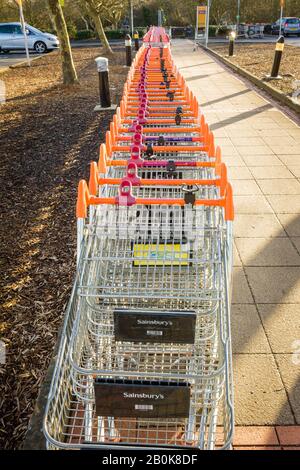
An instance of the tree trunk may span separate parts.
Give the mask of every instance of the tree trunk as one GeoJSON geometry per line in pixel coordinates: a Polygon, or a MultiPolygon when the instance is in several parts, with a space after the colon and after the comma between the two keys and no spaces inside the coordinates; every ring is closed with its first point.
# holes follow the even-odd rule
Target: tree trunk
{"type": "Polygon", "coordinates": [[[99,14],[98,14],[91,10],[90,12],[96,27],[97,33],[100,40],[105,50],[105,51],[108,55],[112,55],[114,53],[113,52],[105,34],[102,22],[99,14]]]}
{"type": "Polygon", "coordinates": [[[87,30],[91,29],[89,28],[89,24],[88,22],[82,14],[80,14],[80,16],[83,21],[85,25],[85,29],[87,30]]]}
{"type": "Polygon", "coordinates": [[[61,5],[60,6],[59,0],[48,0],[49,5],[51,13],[55,23],[57,33],[60,43],[60,50],[62,65],[63,79],[63,83],[67,85],[78,83],[77,73],[76,72],[72,56],[71,48],[66,24],[61,5]]]}

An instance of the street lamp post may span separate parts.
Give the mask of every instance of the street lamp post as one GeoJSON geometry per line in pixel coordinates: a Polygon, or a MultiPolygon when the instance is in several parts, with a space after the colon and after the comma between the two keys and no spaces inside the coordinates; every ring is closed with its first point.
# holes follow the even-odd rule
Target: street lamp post
{"type": "Polygon", "coordinates": [[[237,20],[236,31],[238,37],[239,28],[240,18],[240,0],[237,0],[237,20]]]}
{"type": "Polygon", "coordinates": [[[22,4],[23,0],[17,0],[17,2],[19,6],[20,20],[24,37],[25,47],[27,61],[27,65],[29,66],[31,65],[30,60],[29,51],[27,34],[24,16],[23,11],[23,6],[22,4]]]}
{"type": "Polygon", "coordinates": [[[207,6],[206,23],[206,33],[205,42],[205,46],[208,47],[209,33],[209,25],[210,13],[211,1],[213,0],[207,0],[207,6]]]}
{"type": "Polygon", "coordinates": [[[284,4],[284,0],[280,0],[280,17],[279,34],[279,38],[281,37],[282,31],[282,24],[283,12],[284,4]]]}
{"type": "Polygon", "coordinates": [[[134,33],[134,29],[133,12],[133,0],[129,0],[130,2],[130,23],[131,35],[132,37],[134,33]]]}

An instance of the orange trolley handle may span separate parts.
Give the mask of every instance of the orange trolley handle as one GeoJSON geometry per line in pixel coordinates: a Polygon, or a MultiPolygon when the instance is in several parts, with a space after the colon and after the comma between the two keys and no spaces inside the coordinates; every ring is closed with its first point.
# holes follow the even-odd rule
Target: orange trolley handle
{"type": "Polygon", "coordinates": [[[139,178],[137,174],[137,165],[133,162],[128,162],[127,169],[127,175],[123,178],[107,178],[99,176],[97,163],[92,161],[90,167],[89,190],[90,195],[97,195],[99,186],[110,185],[120,185],[124,181],[130,181],[133,186],[175,186],[189,185],[210,186],[216,186],[220,187],[220,192],[221,196],[224,196],[227,183],[227,166],[223,163],[217,163],[215,171],[218,178],[212,179],[199,179],[194,178],[184,179],[151,179],[139,178]]]}
{"type": "MultiPolygon", "coordinates": [[[[166,199],[148,198],[134,198],[131,194],[132,184],[128,181],[122,184],[120,190],[120,195],[116,197],[99,197],[91,195],[89,191],[88,186],[85,180],[80,180],[78,188],[78,194],[76,208],[76,217],[83,219],[87,217],[88,206],[105,205],[122,205],[126,206],[137,205],[154,205],[185,206],[187,202],[182,198],[166,199]]],[[[202,206],[223,207],[225,212],[225,221],[234,221],[234,212],[232,186],[227,182],[224,197],[215,200],[205,199],[199,199],[195,201],[194,206],[202,206]]]]}

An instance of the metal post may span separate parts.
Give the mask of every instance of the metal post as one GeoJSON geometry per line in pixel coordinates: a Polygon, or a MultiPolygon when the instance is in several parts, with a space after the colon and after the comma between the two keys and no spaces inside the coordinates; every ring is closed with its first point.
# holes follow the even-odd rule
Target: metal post
{"type": "Polygon", "coordinates": [[[139,34],[137,30],[136,30],[133,36],[134,40],[135,47],[135,51],[138,51],[139,49],[139,34]]]}
{"type": "Polygon", "coordinates": [[[195,29],[194,44],[193,51],[195,51],[197,47],[198,30],[198,5],[196,8],[196,24],[195,29]]]}
{"type": "Polygon", "coordinates": [[[162,26],[162,10],[158,10],[158,25],[159,27],[162,26]]]}
{"type": "Polygon", "coordinates": [[[207,5],[206,22],[206,33],[205,42],[205,46],[208,47],[209,33],[209,28],[210,12],[211,0],[207,0],[207,5]]]}
{"type": "Polygon", "coordinates": [[[99,88],[100,100],[100,104],[102,108],[106,108],[111,107],[111,102],[109,86],[108,69],[108,59],[104,57],[99,57],[94,60],[96,61],[99,78],[99,88]]]}
{"type": "Polygon", "coordinates": [[[26,30],[25,21],[23,11],[22,0],[18,0],[20,16],[20,20],[24,37],[25,46],[27,62],[28,66],[31,66],[29,53],[28,40],[26,30]]]}
{"type": "Polygon", "coordinates": [[[284,37],[282,36],[277,40],[275,50],[274,60],[270,77],[268,78],[279,78],[278,75],[284,47],[284,37]]]}
{"type": "Polygon", "coordinates": [[[237,38],[239,34],[239,30],[240,16],[240,0],[236,0],[238,1],[237,10],[237,24],[236,28],[237,38]]]}
{"type": "Polygon", "coordinates": [[[234,54],[234,42],[236,37],[236,33],[234,31],[230,31],[232,32],[229,35],[229,54],[228,52],[229,57],[232,57],[234,54]]]}
{"type": "Polygon", "coordinates": [[[130,16],[131,30],[131,34],[133,37],[134,31],[134,26],[133,9],[133,0],[130,0],[130,16]]]}
{"type": "Polygon", "coordinates": [[[129,34],[127,34],[125,40],[126,59],[126,66],[131,66],[132,62],[132,43],[131,38],[129,34]]]}
{"type": "Polygon", "coordinates": [[[281,2],[280,17],[279,35],[280,38],[282,30],[282,26],[283,10],[283,2],[281,2]]]}

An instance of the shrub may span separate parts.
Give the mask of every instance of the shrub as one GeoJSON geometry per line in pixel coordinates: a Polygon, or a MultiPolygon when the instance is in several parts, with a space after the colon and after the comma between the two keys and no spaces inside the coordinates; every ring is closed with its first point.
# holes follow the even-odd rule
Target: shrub
{"type": "Polygon", "coordinates": [[[225,36],[229,35],[229,34],[231,30],[231,29],[224,25],[220,26],[219,26],[216,31],[216,35],[219,36],[225,36]]]}
{"type": "Polygon", "coordinates": [[[217,32],[217,26],[215,25],[210,25],[209,28],[209,36],[211,37],[215,37],[217,32]]]}
{"type": "Polygon", "coordinates": [[[107,39],[123,39],[125,36],[125,32],[121,30],[107,30],[105,32],[107,39]]]}
{"type": "Polygon", "coordinates": [[[95,34],[90,30],[78,30],[76,34],[76,39],[78,40],[89,39],[95,37],[95,34]]]}
{"type": "Polygon", "coordinates": [[[74,24],[70,24],[69,23],[68,28],[69,37],[72,39],[76,38],[77,32],[76,26],[74,24]]]}

